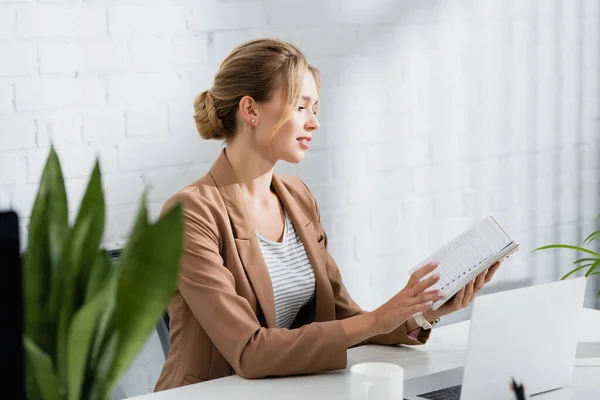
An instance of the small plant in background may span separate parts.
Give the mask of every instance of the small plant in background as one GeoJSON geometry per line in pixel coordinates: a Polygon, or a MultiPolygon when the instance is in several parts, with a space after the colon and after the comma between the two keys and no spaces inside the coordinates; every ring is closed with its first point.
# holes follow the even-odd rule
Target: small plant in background
{"type": "MultiPolygon", "coordinates": [[[[567,278],[571,275],[581,270],[585,270],[587,268],[585,275],[587,277],[595,275],[600,275],[600,270],[596,271],[600,265],[600,254],[590,249],[584,247],[564,244],[554,244],[537,248],[532,251],[533,252],[540,250],[563,248],[574,250],[588,254],[587,256],[574,261],[575,268],[570,271],[560,279],[563,280],[567,278]]],[[[597,230],[589,235],[581,245],[591,244],[594,240],[600,239],[600,230],[597,230]]],[[[600,297],[600,290],[596,296],[600,297]]],[[[600,218],[599,214],[597,218],[600,218]]]]}
{"type": "Polygon", "coordinates": [[[183,243],[182,208],[178,204],[153,223],[148,222],[145,194],[128,241],[117,264],[113,264],[107,252],[100,247],[105,225],[105,204],[99,165],[97,161],[73,225],[69,225],[66,189],[58,156],[52,147],[46,163],[32,212],[28,233],[28,247],[24,254],[24,270],[25,324],[24,345],[26,353],[27,393],[29,399],[62,400],[107,399],[118,380],[125,372],[151,333],[176,289],[183,243]]]}

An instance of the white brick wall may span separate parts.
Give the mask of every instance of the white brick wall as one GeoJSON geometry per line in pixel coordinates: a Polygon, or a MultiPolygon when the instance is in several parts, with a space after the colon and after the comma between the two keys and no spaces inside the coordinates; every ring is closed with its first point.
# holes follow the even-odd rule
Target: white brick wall
{"type": "Polygon", "coordinates": [[[277,169],[304,177],[319,201],[332,252],[357,300],[367,308],[377,306],[402,285],[411,266],[476,219],[492,213],[521,244],[523,251],[499,272],[499,279],[531,277],[541,282],[568,268],[569,255],[527,254],[533,247],[559,240],[576,244],[595,227],[593,219],[600,211],[600,2],[594,0],[471,1],[467,0],[418,2],[340,0],[293,2],[289,0],[235,0],[120,2],[104,0],[89,2],[0,0],[0,204],[18,209],[25,227],[50,143],[54,143],[62,159],[72,211],[77,206],[96,155],[101,159],[108,205],[106,241],[110,246],[124,243],[144,188],[149,188],[150,214],[156,217],[166,197],[204,173],[221,148],[219,143],[199,140],[191,117],[193,96],[209,86],[219,63],[235,45],[252,38],[272,35],[295,42],[323,72],[321,127],[305,162],[300,165],[279,165],[277,169]]]}
{"type": "Polygon", "coordinates": [[[25,7],[17,9],[17,25],[19,37],[26,38],[69,37],[85,37],[102,36],[106,35],[106,16],[104,7],[92,5],[68,4],[50,4],[46,5],[36,4],[32,4],[25,7]]]}

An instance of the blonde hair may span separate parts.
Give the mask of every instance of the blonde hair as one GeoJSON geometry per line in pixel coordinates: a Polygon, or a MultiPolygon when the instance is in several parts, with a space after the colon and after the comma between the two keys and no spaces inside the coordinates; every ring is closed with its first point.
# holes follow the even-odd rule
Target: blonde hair
{"type": "Polygon", "coordinates": [[[320,86],[320,74],[317,69],[309,65],[301,51],[290,43],[275,39],[257,39],[242,44],[235,48],[221,64],[211,88],[199,94],[194,101],[194,118],[198,132],[203,139],[231,140],[236,132],[237,126],[236,116],[240,100],[245,96],[249,96],[258,102],[268,101],[274,91],[280,87],[284,88],[286,95],[286,107],[271,137],[272,138],[277,131],[291,116],[301,95],[302,79],[307,70],[311,72],[319,90],[320,86]]]}

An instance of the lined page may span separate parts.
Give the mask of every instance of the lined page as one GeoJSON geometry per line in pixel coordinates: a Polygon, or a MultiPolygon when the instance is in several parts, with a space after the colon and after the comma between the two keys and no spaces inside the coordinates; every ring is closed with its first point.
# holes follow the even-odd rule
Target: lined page
{"type": "Polygon", "coordinates": [[[500,227],[492,217],[486,217],[471,228],[460,235],[427,258],[410,271],[410,274],[420,267],[432,261],[440,261],[440,264],[436,270],[441,276],[437,284],[432,287],[442,290],[450,288],[463,277],[484,262],[513,242],[500,227]]]}

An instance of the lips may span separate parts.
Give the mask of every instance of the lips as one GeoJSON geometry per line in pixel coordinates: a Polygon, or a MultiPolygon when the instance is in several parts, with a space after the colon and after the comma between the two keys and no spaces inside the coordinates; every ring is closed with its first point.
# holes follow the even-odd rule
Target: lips
{"type": "Polygon", "coordinates": [[[311,137],[307,136],[303,137],[298,137],[297,140],[302,148],[306,150],[307,149],[310,147],[309,143],[312,139],[311,137]]]}

